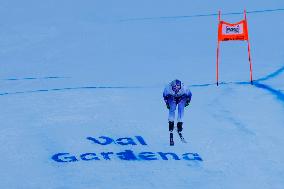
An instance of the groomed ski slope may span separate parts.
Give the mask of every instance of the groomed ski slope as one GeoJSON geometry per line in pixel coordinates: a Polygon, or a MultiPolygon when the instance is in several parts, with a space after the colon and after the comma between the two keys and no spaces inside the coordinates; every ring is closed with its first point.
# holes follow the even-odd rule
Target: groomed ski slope
{"type": "Polygon", "coordinates": [[[168,189],[209,188],[243,188],[282,189],[284,185],[284,137],[284,85],[283,38],[284,26],[282,20],[284,3],[280,1],[240,1],[236,6],[233,2],[217,1],[213,3],[209,0],[194,2],[180,1],[90,1],[27,1],[14,0],[0,3],[0,66],[0,126],[1,157],[0,166],[0,188],[19,189],[58,188],[131,189],[158,188],[168,189]],[[189,143],[182,144],[175,133],[175,146],[169,146],[169,137],[167,121],[167,110],[162,99],[163,86],[177,77],[189,86],[193,94],[192,102],[186,110],[184,121],[184,136],[189,143]],[[247,14],[248,19],[254,75],[254,85],[249,84],[249,68],[246,42],[230,42],[221,44],[220,75],[221,84],[217,87],[215,83],[215,70],[217,30],[217,16],[213,15],[220,9],[225,13],[234,13],[222,17],[225,21],[234,22],[241,20],[244,6],[251,13],[247,14]]]}

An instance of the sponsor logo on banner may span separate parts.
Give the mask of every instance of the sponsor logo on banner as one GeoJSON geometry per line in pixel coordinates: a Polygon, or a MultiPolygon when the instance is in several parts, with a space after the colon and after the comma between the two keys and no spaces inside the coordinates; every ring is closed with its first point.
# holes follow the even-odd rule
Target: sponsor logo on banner
{"type": "Polygon", "coordinates": [[[224,24],[222,26],[222,34],[225,35],[230,35],[239,34],[243,34],[243,24],[238,24],[233,26],[224,24]]]}

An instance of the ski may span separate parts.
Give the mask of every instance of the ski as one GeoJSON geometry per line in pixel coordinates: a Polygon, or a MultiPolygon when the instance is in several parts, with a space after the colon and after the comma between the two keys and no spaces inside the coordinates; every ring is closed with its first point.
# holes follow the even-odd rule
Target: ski
{"type": "Polygon", "coordinates": [[[173,133],[171,131],[170,136],[170,146],[174,146],[173,133]]]}
{"type": "Polygon", "coordinates": [[[180,138],[183,143],[187,143],[183,136],[181,132],[178,132],[178,134],[180,138]]]}

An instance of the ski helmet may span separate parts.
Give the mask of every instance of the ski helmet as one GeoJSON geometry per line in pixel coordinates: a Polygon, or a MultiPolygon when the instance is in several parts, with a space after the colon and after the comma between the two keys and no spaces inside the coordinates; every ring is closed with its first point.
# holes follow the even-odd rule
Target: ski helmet
{"type": "Polygon", "coordinates": [[[171,84],[172,90],[176,93],[178,93],[181,88],[181,81],[177,79],[176,79],[172,81],[171,84]]]}

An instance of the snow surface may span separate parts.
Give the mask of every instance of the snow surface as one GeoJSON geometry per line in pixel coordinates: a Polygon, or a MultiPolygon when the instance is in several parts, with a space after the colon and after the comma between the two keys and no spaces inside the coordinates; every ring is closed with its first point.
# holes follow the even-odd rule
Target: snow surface
{"type": "MultiPolygon", "coordinates": [[[[0,105],[0,141],[1,145],[0,178],[0,188],[18,189],[59,188],[129,189],[160,188],[166,189],[193,188],[245,188],[280,189],[284,188],[284,116],[284,63],[283,39],[284,28],[283,19],[284,11],[264,12],[248,14],[248,19],[255,83],[250,86],[249,79],[249,68],[246,42],[230,42],[221,44],[220,79],[222,83],[218,88],[215,84],[215,73],[217,26],[217,16],[208,16],[178,17],[216,13],[220,9],[224,13],[261,10],[284,8],[284,2],[279,0],[263,1],[254,0],[233,2],[204,0],[200,1],[124,0],[95,1],[91,0],[80,1],[54,0],[43,1],[33,0],[10,0],[0,2],[0,105]],[[179,78],[192,89],[193,97],[192,102],[185,113],[184,135],[189,143],[182,144],[175,135],[176,146],[170,147],[167,120],[167,111],[162,99],[162,92],[165,84],[175,78],[179,78]],[[115,140],[126,137],[131,138],[137,145],[122,145],[118,142],[106,145],[96,144],[87,137],[98,138],[102,136],[109,137],[115,140]],[[51,158],[57,153],[66,153],[77,158],[75,162],[58,162],[51,158]],[[127,150],[133,151],[138,160],[122,160],[115,154],[127,150]],[[158,152],[169,152],[177,154],[181,160],[175,160],[169,156],[169,160],[163,160],[158,152]],[[80,155],[94,152],[100,160],[81,160],[80,155]],[[103,159],[102,152],[113,152],[108,160],[103,159]],[[135,136],[142,136],[147,145],[140,144],[135,136]],[[192,153],[189,160],[181,157],[186,153],[192,153]],[[196,152],[203,161],[192,157],[196,152]],[[148,159],[138,153],[148,152],[148,159]]],[[[235,22],[243,18],[239,13],[222,16],[225,21],[235,22]]],[[[95,156],[85,156],[90,159],[95,156]]]]}

